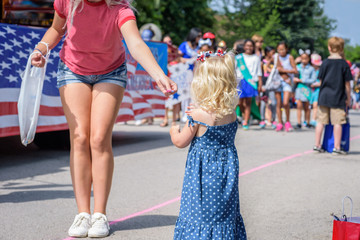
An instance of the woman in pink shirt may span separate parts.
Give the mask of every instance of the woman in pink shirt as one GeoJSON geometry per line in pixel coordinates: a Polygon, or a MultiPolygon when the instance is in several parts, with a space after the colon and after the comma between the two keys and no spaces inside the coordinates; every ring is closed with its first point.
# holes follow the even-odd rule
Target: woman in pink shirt
{"type": "Polygon", "coordinates": [[[136,24],[136,20],[130,4],[129,0],[55,0],[54,4],[55,12],[53,23],[34,50],[37,54],[33,54],[32,65],[43,68],[45,61],[44,56],[47,52],[47,44],[49,49],[54,48],[66,33],[66,37],[60,55],[58,74],[58,85],[65,115],[69,126],[71,146],[70,161],[71,174],[78,211],[74,221],[68,232],[71,237],[106,237],[109,233],[109,226],[106,216],[106,206],[111,186],[114,164],[111,140],[112,130],[126,86],[127,75],[125,59],[125,51],[122,41],[124,37],[131,54],[144,68],[156,82],[162,92],[167,96],[177,91],[177,85],[166,76],[141,38],[136,24]],[[94,215],[90,215],[90,201],[92,184],[93,184],[94,206],[94,215]]]}

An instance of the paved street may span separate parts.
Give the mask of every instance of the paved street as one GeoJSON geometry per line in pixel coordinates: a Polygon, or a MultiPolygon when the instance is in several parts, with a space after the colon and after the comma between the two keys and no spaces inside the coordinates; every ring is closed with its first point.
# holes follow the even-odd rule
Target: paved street
{"type": "MultiPolygon", "coordinates": [[[[333,156],[327,153],[317,154],[311,152],[314,136],[314,130],[305,129],[288,133],[277,133],[270,129],[260,130],[258,126],[252,126],[249,131],[238,130],[236,141],[240,162],[240,205],[249,240],[320,240],[331,239],[332,229],[332,212],[341,216],[341,200],[346,195],[352,196],[354,203],[353,216],[360,216],[360,111],[350,113],[351,129],[351,153],[346,156],[333,156]]],[[[107,239],[142,240],[171,240],[180,204],[179,199],[182,185],[187,149],[178,149],[171,144],[168,129],[159,127],[157,119],[155,126],[140,126],[116,124],[114,128],[113,141],[115,160],[115,167],[112,190],[109,200],[107,216],[112,223],[111,234],[107,239]]],[[[76,208],[69,171],[69,153],[65,150],[41,150],[32,145],[27,148],[21,147],[19,137],[0,138],[0,240],[58,240],[67,239],[67,231],[76,213],[76,208]]],[[[294,123],[296,112],[292,112],[294,123]]],[[[350,210],[349,203],[346,209],[350,210]]]]}

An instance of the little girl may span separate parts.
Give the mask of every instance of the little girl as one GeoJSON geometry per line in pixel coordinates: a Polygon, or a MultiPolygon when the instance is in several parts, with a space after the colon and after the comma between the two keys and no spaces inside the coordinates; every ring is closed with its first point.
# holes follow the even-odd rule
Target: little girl
{"type": "Polygon", "coordinates": [[[316,80],[316,74],[315,69],[311,66],[310,61],[310,50],[303,51],[301,48],[299,52],[301,59],[301,63],[297,66],[297,70],[298,70],[300,74],[300,78],[294,77],[294,82],[297,86],[295,93],[295,97],[297,105],[297,122],[296,129],[301,129],[302,125],[301,126],[302,109],[305,113],[305,119],[304,124],[306,127],[310,127],[310,112],[309,103],[311,99],[311,86],[316,80]]]}
{"type": "Polygon", "coordinates": [[[206,56],[202,55],[196,65],[191,90],[192,95],[195,106],[189,114],[187,123],[180,133],[180,126],[173,126],[170,131],[171,139],[175,146],[183,148],[191,144],[187,159],[182,194],[179,218],[176,223],[174,239],[213,240],[223,239],[232,240],[246,240],[245,227],[240,213],[238,185],[239,166],[237,151],[234,144],[237,127],[235,110],[237,93],[236,87],[237,83],[234,65],[234,56],[230,53],[224,55],[220,54],[215,56],[206,53],[206,56]]]}
{"type": "Polygon", "coordinates": [[[275,131],[279,131],[283,130],[284,125],[282,119],[281,102],[285,110],[286,116],[285,131],[291,131],[293,130],[292,126],[290,122],[290,106],[289,102],[292,94],[292,82],[294,75],[298,73],[295,63],[294,59],[288,52],[288,45],[284,42],[280,42],[277,47],[277,50],[279,54],[279,58],[278,69],[280,74],[283,79],[280,88],[276,91],[277,109],[276,108],[278,119],[278,123],[275,131]]]}
{"type": "Polygon", "coordinates": [[[239,103],[240,109],[243,114],[243,129],[248,131],[249,127],[249,123],[251,112],[252,97],[257,97],[262,90],[262,72],[260,59],[255,53],[255,44],[252,40],[248,39],[244,43],[244,53],[238,54],[236,57],[236,69],[238,80],[240,80],[239,85],[240,90],[241,94],[239,94],[239,103]]]}
{"type": "MultiPolygon", "coordinates": [[[[265,128],[266,124],[269,124],[274,130],[276,127],[275,117],[276,109],[276,103],[275,92],[273,91],[269,91],[265,90],[263,93],[263,97],[260,99],[262,100],[260,104],[261,120],[260,125],[259,123],[260,128],[265,128]]],[[[263,82],[262,85],[265,86],[267,80],[272,70],[274,62],[274,59],[275,49],[269,46],[265,47],[265,55],[262,61],[263,71],[263,79],[262,77],[263,82]]]]}

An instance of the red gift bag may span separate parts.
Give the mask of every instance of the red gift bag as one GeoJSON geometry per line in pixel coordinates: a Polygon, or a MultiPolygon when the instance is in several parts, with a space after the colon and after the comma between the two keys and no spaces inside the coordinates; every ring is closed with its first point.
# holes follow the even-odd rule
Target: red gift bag
{"type": "Polygon", "coordinates": [[[342,218],[340,219],[335,216],[334,215],[333,228],[333,240],[360,240],[360,217],[352,217],[352,213],[353,205],[352,199],[347,196],[343,198],[343,211],[342,218]],[[344,213],[344,201],[347,197],[351,202],[351,217],[348,219],[344,213]]]}

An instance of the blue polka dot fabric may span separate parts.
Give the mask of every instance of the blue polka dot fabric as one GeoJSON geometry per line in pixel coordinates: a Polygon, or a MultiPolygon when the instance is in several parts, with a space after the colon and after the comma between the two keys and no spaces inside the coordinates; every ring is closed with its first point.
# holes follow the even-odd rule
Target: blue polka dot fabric
{"type": "Polygon", "coordinates": [[[240,211],[238,186],[239,162],[237,152],[234,143],[235,136],[238,126],[237,122],[218,126],[211,126],[194,120],[190,117],[188,117],[190,125],[195,123],[205,125],[208,130],[200,137],[194,137],[190,147],[187,159],[181,199],[180,213],[176,223],[175,229],[174,240],[247,240],[244,223],[240,211]]]}

